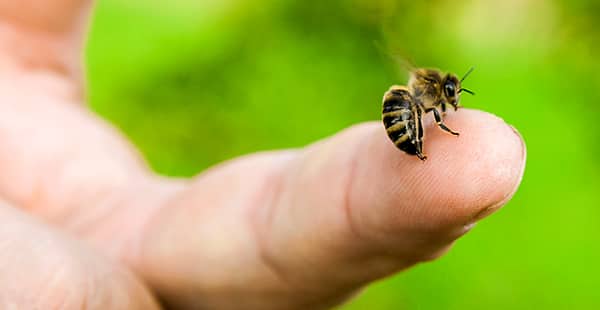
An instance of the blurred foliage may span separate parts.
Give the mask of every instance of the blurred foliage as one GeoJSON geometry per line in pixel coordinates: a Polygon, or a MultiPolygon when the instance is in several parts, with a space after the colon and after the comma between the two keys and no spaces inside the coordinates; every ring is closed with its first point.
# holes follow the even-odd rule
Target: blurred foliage
{"type": "Polygon", "coordinates": [[[479,224],[472,233],[461,239],[450,253],[434,263],[425,264],[368,288],[364,294],[342,309],[565,309],[591,309],[600,307],[598,295],[600,218],[600,124],[597,120],[600,84],[598,51],[600,4],[595,0],[421,1],[364,0],[309,1],[287,1],[101,0],[98,5],[88,49],[88,72],[90,79],[90,98],[94,109],[122,129],[139,146],[155,170],[167,175],[190,176],[217,162],[254,151],[302,146],[357,122],[379,119],[381,94],[393,83],[405,83],[405,75],[390,55],[397,53],[421,66],[436,67],[461,74],[471,66],[477,67],[466,83],[478,96],[463,98],[463,105],[495,113],[520,130],[528,145],[528,165],[521,188],[507,208],[479,224]]]}

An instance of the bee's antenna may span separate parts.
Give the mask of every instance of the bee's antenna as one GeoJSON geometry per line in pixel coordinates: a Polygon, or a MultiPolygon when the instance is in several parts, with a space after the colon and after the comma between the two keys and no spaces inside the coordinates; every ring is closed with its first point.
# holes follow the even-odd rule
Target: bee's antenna
{"type": "Polygon", "coordinates": [[[462,83],[471,73],[474,69],[474,67],[471,67],[465,75],[464,75],[460,81],[462,83]]]}
{"type": "Polygon", "coordinates": [[[459,93],[463,91],[472,95],[475,95],[475,93],[470,90],[469,90],[465,88],[461,88],[459,91],[459,93]]]}

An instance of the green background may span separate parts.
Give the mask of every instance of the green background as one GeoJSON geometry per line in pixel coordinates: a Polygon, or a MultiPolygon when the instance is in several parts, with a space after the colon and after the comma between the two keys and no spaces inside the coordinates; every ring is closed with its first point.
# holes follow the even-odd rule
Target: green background
{"type": "Polygon", "coordinates": [[[298,147],[327,136],[357,122],[380,119],[381,94],[392,84],[405,83],[405,74],[389,54],[409,59],[420,66],[437,67],[462,75],[471,65],[477,68],[464,84],[478,95],[462,98],[463,105],[496,113],[519,129],[526,141],[528,149],[527,167],[521,188],[506,208],[478,225],[473,232],[458,241],[454,249],[444,257],[370,286],[365,293],[341,309],[566,309],[591,309],[600,307],[600,182],[599,63],[598,59],[600,4],[596,1],[544,1],[540,0],[478,1],[412,1],[368,0],[329,1],[153,0],[99,0],[87,54],[90,99],[95,110],[124,131],[139,146],[155,170],[166,175],[190,176],[220,161],[258,150],[298,147]]]}

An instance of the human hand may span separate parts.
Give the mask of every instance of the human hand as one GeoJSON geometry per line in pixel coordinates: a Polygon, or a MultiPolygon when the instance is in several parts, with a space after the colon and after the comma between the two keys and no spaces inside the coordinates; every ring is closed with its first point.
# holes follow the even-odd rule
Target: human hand
{"type": "Polygon", "coordinates": [[[131,272],[93,252],[84,245],[34,219],[1,200],[0,203],[0,309],[159,309],[155,299],[147,289],[131,272]]]}
{"type": "Polygon", "coordinates": [[[0,28],[0,171],[0,194],[11,202],[92,244],[95,248],[127,265],[167,304],[177,307],[222,308],[313,308],[330,306],[341,302],[366,283],[439,256],[477,221],[500,207],[509,200],[519,184],[525,164],[525,151],[520,137],[501,120],[489,114],[471,110],[462,110],[447,117],[447,125],[461,131],[460,139],[428,127],[426,148],[430,159],[423,163],[398,151],[388,139],[380,122],[359,125],[303,149],[257,154],[220,165],[191,180],[168,179],[152,174],[132,146],[116,131],[87,110],[80,95],[83,85],[79,68],[81,49],[82,17],[90,6],[83,0],[25,1],[29,5],[16,6],[7,0],[0,0],[0,14],[5,21],[0,28]]]}

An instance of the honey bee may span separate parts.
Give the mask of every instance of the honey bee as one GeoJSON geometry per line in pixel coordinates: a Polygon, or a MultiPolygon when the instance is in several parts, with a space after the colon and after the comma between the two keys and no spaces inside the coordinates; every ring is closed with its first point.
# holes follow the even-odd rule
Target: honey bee
{"type": "Polygon", "coordinates": [[[457,76],[451,73],[444,74],[438,69],[411,69],[408,86],[393,86],[384,94],[382,119],[388,135],[391,140],[399,149],[424,161],[428,158],[423,152],[423,129],[422,118],[426,113],[433,112],[436,123],[441,129],[458,137],[459,133],[452,130],[445,125],[442,118],[450,106],[456,111],[459,107],[460,94],[464,92],[474,95],[472,91],[462,87],[462,83],[474,69],[472,68],[459,80],[457,76]]]}

